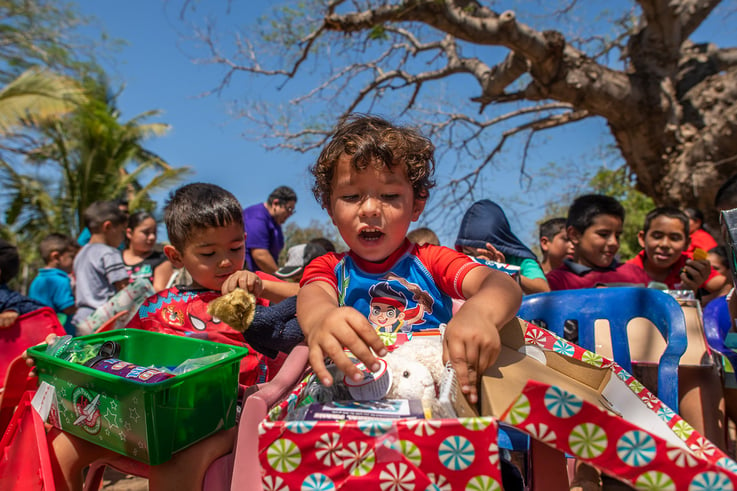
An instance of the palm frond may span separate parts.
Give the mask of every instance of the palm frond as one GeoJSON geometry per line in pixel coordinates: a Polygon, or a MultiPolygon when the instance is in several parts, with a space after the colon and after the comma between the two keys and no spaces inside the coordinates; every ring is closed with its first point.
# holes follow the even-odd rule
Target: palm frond
{"type": "Polygon", "coordinates": [[[9,134],[13,129],[23,125],[39,125],[46,121],[60,117],[75,109],[86,100],[83,88],[74,80],[47,70],[36,68],[31,68],[0,90],[0,134],[9,134]]]}

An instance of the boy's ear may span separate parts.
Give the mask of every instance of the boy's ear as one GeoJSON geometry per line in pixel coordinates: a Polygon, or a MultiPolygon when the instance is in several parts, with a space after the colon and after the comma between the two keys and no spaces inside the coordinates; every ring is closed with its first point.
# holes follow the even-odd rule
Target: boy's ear
{"type": "Polygon", "coordinates": [[[52,251],[49,255],[49,262],[56,261],[58,261],[61,255],[61,252],[57,251],[52,251]]]}
{"type": "Polygon", "coordinates": [[[540,238],[539,243],[541,251],[546,252],[548,251],[549,247],[549,241],[548,237],[544,236],[540,238]]]}
{"type": "Polygon", "coordinates": [[[566,229],[569,240],[576,246],[580,243],[581,239],[581,235],[578,230],[576,230],[574,226],[570,226],[566,229]]]}
{"type": "Polygon", "coordinates": [[[426,199],[414,199],[413,206],[412,220],[413,222],[418,220],[421,214],[424,210],[426,203],[426,199]]]}
{"type": "Polygon", "coordinates": [[[169,244],[163,246],[163,250],[164,254],[165,254],[175,268],[183,268],[183,263],[182,258],[180,252],[173,246],[169,244]]]}
{"type": "Polygon", "coordinates": [[[641,229],[638,233],[638,237],[637,235],[639,245],[643,248],[645,248],[645,232],[642,230],[641,229]]]}

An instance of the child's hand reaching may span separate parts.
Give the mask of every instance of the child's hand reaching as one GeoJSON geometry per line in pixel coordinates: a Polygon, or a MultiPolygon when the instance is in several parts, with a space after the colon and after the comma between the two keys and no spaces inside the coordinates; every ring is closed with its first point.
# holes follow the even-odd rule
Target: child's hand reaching
{"type": "Polygon", "coordinates": [[[700,260],[695,259],[686,261],[685,265],[681,271],[680,278],[685,288],[696,291],[708,278],[710,272],[711,266],[708,260],[704,259],[700,260]]]}
{"type": "Polygon", "coordinates": [[[492,244],[487,242],[485,249],[478,248],[475,255],[479,257],[483,257],[490,260],[495,262],[504,263],[506,259],[504,254],[493,246],[492,244]]]}
{"type": "MultiPolygon", "coordinates": [[[[34,367],[35,365],[35,360],[29,356],[28,352],[27,350],[22,353],[22,358],[24,359],[27,366],[34,367]]],[[[45,339],[43,343],[38,344],[45,344],[49,346],[53,344],[57,341],[58,336],[52,333],[48,335],[45,339]]],[[[32,371],[32,374],[35,369],[35,367],[32,371]]]]}
{"type": "Polygon", "coordinates": [[[461,391],[466,395],[470,403],[475,404],[478,400],[478,394],[477,387],[482,374],[496,361],[501,347],[501,343],[497,326],[490,326],[481,330],[470,316],[461,309],[447,325],[444,338],[443,362],[450,361],[456,372],[461,391]]]}
{"type": "Polygon", "coordinates": [[[223,296],[238,288],[248,291],[257,297],[261,296],[263,289],[262,280],[253,272],[245,270],[242,270],[232,274],[222,285],[221,290],[223,296]]]}
{"type": "Polygon", "coordinates": [[[344,351],[344,347],[350,350],[369,370],[374,371],[380,367],[374,353],[379,356],[385,356],[387,352],[386,347],[366,318],[358,311],[351,307],[337,307],[329,311],[319,328],[311,330],[305,333],[309,348],[309,361],[316,375],[324,386],[330,386],[333,382],[332,378],[325,365],[324,358],[329,356],[340,371],[353,380],[360,381],[364,376],[362,372],[349,358],[344,351]]]}
{"type": "Polygon", "coordinates": [[[19,312],[11,311],[5,311],[0,314],[0,328],[6,328],[11,327],[19,316],[19,312]]]}

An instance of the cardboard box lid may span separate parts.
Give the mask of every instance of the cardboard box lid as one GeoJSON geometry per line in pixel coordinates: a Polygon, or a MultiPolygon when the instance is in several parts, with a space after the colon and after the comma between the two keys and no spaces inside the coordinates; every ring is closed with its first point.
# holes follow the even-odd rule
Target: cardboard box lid
{"type": "Polygon", "coordinates": [[[500,417],[522,391],[528,380],[533,379],[546,384],[555,386],[578,395],[588,401],[600,406],[608,404],[601,398],[601,393],[612,372],[607,368],[600,368],[572,358],[565,358],[556,353],[524,344],[524,327],[516,317],[502,329],[500,333],[502,348],[495,364],[486,371],[482,377],[481,398],[481,414],[500,417]]]}
{"type": "Polygon", "coordinates": [[[623,418],[684,449],[689,448],[654,411],[648,408],[638,396],[624,382],[614,375],[610,366],[596,366],[577,359],[532,345],[525,345],[524,335],[526,327],[516,318],[504,327],[500,333],[502,348],[496,363],[485,372],[482,378],[481,397],[481,414],[502,418],[531,380],[568,392],[589,403],[623,418]]]}

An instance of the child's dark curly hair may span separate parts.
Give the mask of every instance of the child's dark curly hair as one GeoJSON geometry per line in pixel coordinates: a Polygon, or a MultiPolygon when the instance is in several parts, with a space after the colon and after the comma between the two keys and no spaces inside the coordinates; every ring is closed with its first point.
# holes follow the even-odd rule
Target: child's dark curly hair
{"type": "Polygon", "coordinates": [[[412,185],[415,198],[425,200],[429,197],[429,191],[435,184],[432,178],[434,171],[434,145],[413,128],[395,126],[386,120],[376,116],[361,114],[351,114],[341,118],[328,143],[322,151],[317,161],[310,169],[315,179],[312,189],[315,197],[325,210],[330,205],[332,181],[340,157],[345,154],[351,157],[351,165],[357,170],[364,170],[370,165],[387,168],[392,171],[403,166],[412,185]]]}

